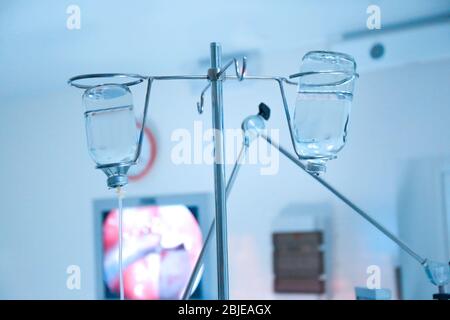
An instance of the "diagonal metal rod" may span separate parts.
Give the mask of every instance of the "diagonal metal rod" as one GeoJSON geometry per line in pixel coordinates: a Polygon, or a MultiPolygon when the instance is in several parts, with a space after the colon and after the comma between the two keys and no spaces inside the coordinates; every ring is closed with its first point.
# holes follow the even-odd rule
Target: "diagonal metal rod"
{"type": "Polygon", "coordinates": [[[133,161],[136,162],[139,158],[141,153],[146,123],[148,111],[149,103],[151,92],[153,80],[152,78],[148,78],[147,81],[147,87],[145,99],[144,108],[141,127],[138,140],[138,145],[135,156],[133,161]]]}
{"type": "MultiPolygon", "coordinates": [[[[297,158],[289,152],[283,147],[274,142],[268,136],[261,135],[262,138],[304,171],[321,184],[361,216],[394,242],[402,249],[421,264],[423,265],[427,260],[415,252],[406,244],[398,238],[368,214],[357,206],[328,183],[320,177],[310,173],[306,169],[305,165],[297,158]]],[[[211,225],[205,242],[190,278],[182,299],[185,300],[189,299],[192,290],[199,273],[203,265],[204,256],[207,248],[211,240],[215,226],[215,218],[211,225]]],[[[248,146],[244,143],[237,159],[227,184],[226,193],[227,197],[228,197],[235,181],[248,146]]]]}
{"type": "MultiPolygon", "coordinates": [[[[201,251],[192,272],[182,296],[182,300],[187,300],[191,295],[195,284],[204,263],[203,264],[205,254],[213,236],[216,224],[216,220],[214,218],[209,229],[208,233],[201,251]]],[[[247,151],[248,145],[244,143],[242,146],[237,159],[235,163],[227,184],[226,189],[226,197],[228,198],[235,181],[243,160],[244,160],[247,151]]]]}
{"type": "Polygon", "coordinates": [[[311,173],[307,171],[305,165],[297,158],[281,146],[274,142],[267,136],[261,135],[266,141],[279,151],[290,160],[307,173],[341,200],[356,212],[380,231],[394,242],[402,249],[421,264],[423,265],[427,260],[419,255],[414,251],[405,243],[393,234],[368,214],[347,198],[332,186],[324,180],[318,176],[311,173]]]}
{"type": "Polygon", "coordinates": [[[228,198],[235,181],[240,168],[243,160],[244,160],[248,149],[248,144],[244,142],[239,153],[228,181],[226,188],[226,197],[228,198]]]}
{"type": "Polygon", "coordinates": [[[212,242],[212,238],[214,233],[216,222],[215,218],[214,218],[209,229],[208,233],[203,246],[199,255],[196,262],[187,284],[182,296],[182,300],[188,300],[191,295],[201,270],[202,270],[204,257],[210,242],[212,242]]]}

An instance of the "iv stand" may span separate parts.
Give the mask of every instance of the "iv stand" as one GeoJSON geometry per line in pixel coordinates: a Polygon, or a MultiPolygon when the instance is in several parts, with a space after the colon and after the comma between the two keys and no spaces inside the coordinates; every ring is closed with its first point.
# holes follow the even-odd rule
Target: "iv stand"
{"type": "MultiPolygon", "coordinates": [[[[133,79],[121,84],[129,87],[147,81],[147,87],[142,124],[139,136],[137,150],[134,158],[131,162],[110,164],[96,167],[105,172],[108,178],[108,187],[122,186],[127,183],[126,174],[130,166],[135,164],[139,157],[142,146],[143,133],[149,107],[150,95],[153,83],[157,80],[205,80],[210,81],[202,91],[197,107],[198,112],[202,114],[204,107],[204,96],[207,90],[211,88],[212,118],[212,124],[214,131],[214,182],[215,204],[215,218],[211,226],[199,257],[189,280],[188,285],[183,295],[183,299],[188,299],[203,264],[205,250],[212,237],[214,229],[216,230],[218,299],[227,300],[229,296],[228,259],[227,236],[227,214],[226,199],[231,189],[239,169],[240,163],[248,147],[248,143],[244,144],[229,180],[228,185],[225,184],[225,152],[224,129],[223,84],[225,80],[265,80],[277,82],[280,92],[293,148],[297,155],[299,155],[296,149],[287,100],[285,95],[284,84],[297,85],[297,83],[284,77],[272,76],[246,76],[246,57],[243,58],[241,70],[238,66],[238,61],[234,58],[223,66],[221,59],[221,47],[220,43],[212,42],[210,46],[210,54],[211,64],[206,75],[184,75],[144,76],[136,74],[112,73],[79,75],[71,78],[68,83],[76,88],[87,89],[94,87],[93,85],[80,84],[76,82],[80,80],[115,77],[133,79]],[[229,76],[224,73],[233,64],[235,69],[235,76],[229,76]]],[[[318,176],[308,171],[305,165],[293,155],[264,135],[260,134],[260,136],[315,179],[326,188],[399,246],[422,265],[426,266],[429,261],[416,253],[408,246],[324,180],[318,176]]],[[[290,79],[306,75],[328,73],[337,73],[328,71],[300,73],[289,76],[290,79]]],[[[342,81],[349,81],[359,75],[344,73],[345,77],[342,81]]],[[[446,296],[444,286],[439,286],[440,294],[446,296]]]]}

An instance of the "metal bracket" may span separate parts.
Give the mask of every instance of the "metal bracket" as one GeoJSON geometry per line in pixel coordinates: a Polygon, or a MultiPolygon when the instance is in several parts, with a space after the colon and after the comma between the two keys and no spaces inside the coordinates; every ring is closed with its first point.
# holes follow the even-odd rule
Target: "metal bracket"
{"type": "Polygon", "coordinates": [[[207,76],[208,80],[212,81],[219,80],[221,73],[221,69],[217,68],[209,68],[208,71],[207,76]]]}

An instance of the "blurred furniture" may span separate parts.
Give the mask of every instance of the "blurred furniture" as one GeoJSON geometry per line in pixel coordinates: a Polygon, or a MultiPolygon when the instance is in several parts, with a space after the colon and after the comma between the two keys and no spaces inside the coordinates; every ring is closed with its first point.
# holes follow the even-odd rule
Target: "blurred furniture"
{"type": "Polygon", "coordinates": [[[274,264],[274,274],[275,272],[274,286],[275,292],[282,293],[290,292],[301,293],[312,293],[321,294],[325,292],[325,288],[324,281],[321,276],[324,272],[324,259],[322,249],[323,239],[323,235],[321,231],[313,232],[299,232],[277,233],[273,233],[274,254],[273,252],[274,264]]]}
{"type": "Polygon", "coordinates": [[[332,253],[330,241],[331,233],[331,221],[332,207],[327,203],[293,203],[286,206],[274,219],[272,223],[272,234],[273,252],[274,292],[281,294],[293,294],[312,295],[308,298],[331,298],[332,268],[332,253]]]}

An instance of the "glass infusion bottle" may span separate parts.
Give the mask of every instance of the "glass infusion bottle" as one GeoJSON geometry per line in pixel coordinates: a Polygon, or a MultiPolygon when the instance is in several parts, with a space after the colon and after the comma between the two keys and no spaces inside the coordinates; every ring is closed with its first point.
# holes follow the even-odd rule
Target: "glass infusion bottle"
{"type": "Polygon", "coordinates": [[[336,158],[337,153],[345,146],[351,105],[353,97],[354,82],[357,76],[356,71],[356,64],[352,57],[342,53],[319,51],[308,52],[303,58],[298,79],[298,86],[293,123],[296,152],[301,159],[307,160],[307,170],[318,175],[326,170],[326,161],[336,158]]]}
{"type": "Polygon", "coordinates": [[[87,89],[83,95],[83,103],[86,109],[85,116],[88,149],[91,157],[96,163],[98,167],[121,164],[131,163],[134,159],[137,148],[137,128],[133,108],[132,94],[127,86],[118,84],[110,84],[106,85],[102,85],[87,89]]]}

